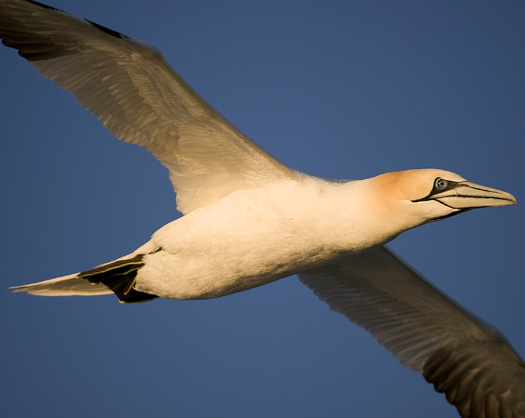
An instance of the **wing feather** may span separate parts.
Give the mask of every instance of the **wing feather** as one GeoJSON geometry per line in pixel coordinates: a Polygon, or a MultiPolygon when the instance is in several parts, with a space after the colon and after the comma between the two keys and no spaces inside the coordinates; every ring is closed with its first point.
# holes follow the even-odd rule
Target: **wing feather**
{"type": "Polygon", "coordinates": [[[501,334],[466,311],[436,288],[384,247],[376,247],[352,257],[348,257],[333,265],[303,273],[299,276],[302,282],[311,288],[319,298],[327,303],[331,309],[342,314],[367,330],[399,359],[402,364],[420,373],[441,392],[445,392],[448,400],[457,407],[462,417],[511,418],[525,417],[525,364],[501,334]]]}
{"type": "Polygon", "coordinates": [[[126,142],[140,145],[149,151],[168,168],[177,197],[178,209],[185,213],[210,203],[235,190],[244,189],[295,176],[295,172],[280,163],[257,146],[221,116],[189,87],[181,77],[172,70],[158,51],[146,44],[84,19],[74,17],[60,10],[25,0],[0,0],[0,36],[6,46],[14,48],[44,76],[70,92],[118,138],[126,142]]]}

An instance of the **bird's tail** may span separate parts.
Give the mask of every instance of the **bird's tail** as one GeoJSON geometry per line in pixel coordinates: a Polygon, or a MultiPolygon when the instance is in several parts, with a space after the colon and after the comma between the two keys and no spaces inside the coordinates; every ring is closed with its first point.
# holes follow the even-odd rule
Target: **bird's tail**
{"type": "Polygon", "coordinates": [[[144,266],[143,258],[145,254],[138,254],[132,258],[122,259],[102,265],[91,270],[31,284],[14,287],[10,288],[15,292],[25,292],[36,295],[47,296],[67,296],[78,295],[89,296],[115,293],[119,298],[121,302],[141,302],[150,300],[156,298],[157,296],[135,290],[134,286],[138,270],[144,266]]]}

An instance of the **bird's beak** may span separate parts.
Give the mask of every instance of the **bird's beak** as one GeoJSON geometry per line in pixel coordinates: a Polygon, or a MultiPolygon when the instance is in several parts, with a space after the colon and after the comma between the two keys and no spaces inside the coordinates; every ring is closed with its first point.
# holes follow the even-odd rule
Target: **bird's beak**
{"type": "Polygon", "coordinates": [[[485,207],[493,207],[510,205],[518,203],[516,198],[509,193],[491,188],[464,181],[456,183],[453,187],[443,192],[432,195],[432,199],[436,200],[441,203],[452,208],[461,210],[462,211],[470,209],[485,207]]]}

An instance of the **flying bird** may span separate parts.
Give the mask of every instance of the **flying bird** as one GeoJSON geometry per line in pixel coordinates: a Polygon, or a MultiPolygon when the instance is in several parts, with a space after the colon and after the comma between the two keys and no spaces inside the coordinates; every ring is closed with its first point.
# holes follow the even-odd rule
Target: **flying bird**
{"type": "Polygon", "coordinates": [[[499,332],[464,310],[387,249],[384,245],[406,230],[477,208],[516,204],[516,199],[509,193],[472,183],[456,173],[435,169],[422,169],[388,173],[364,180],[332,181],[303,174],[284,165],[257,146],[199,97],[151,46],[90,21],[30,0],[0,0],[0,36],[4,45],[18,50],[42,75],[69,91],[119,139],[146,148],[167,168],[176,194],[177,209],[184,215],[157,230],[149,241],[130,254],[84,272],[13,288],[18,292],[47,296],[116,294],[122,303],[142,302],[156,298],[189,299],[215,298],[257,287],[294,274],[334,310],[366,329],[404,365],[421,374],[457,408],[461,417],[525,417],[525,363],[499,332]]]}

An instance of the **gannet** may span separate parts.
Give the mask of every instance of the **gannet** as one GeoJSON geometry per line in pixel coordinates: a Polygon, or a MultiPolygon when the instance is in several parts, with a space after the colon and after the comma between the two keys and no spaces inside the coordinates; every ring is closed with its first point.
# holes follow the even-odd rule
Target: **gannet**
{"type": "Polygon", "coordinates": [[[525,364],[500,333],[465,311],[383,246],[404,231],[475,208],[516,204],[516,199],[508,193],[475,184],[454,173],[437,169],[407,170],[356,181],[329,181],[304,174],[286,167],[254,144],[199,97],[168,65],[154,48],[109,29],[42,4],[25,0],[0,0],[0,36],[6,46],[16,48],[40,73],[73,94],[90,111],[119,139],[145,147],[167,168],[176,193],[177,208],[185,215],[156,231],[150,240],[131,254],[88,271],[14,288],[18,291],[47,296],[116,294],[122,302],[139,302],[161,297],[179,299],[202,299],[218,297],[249,289],[295,274],[333,309],[366,329],[406,366],[420,373],[454,404],[462,417],[525,417],[525,364]]]}

